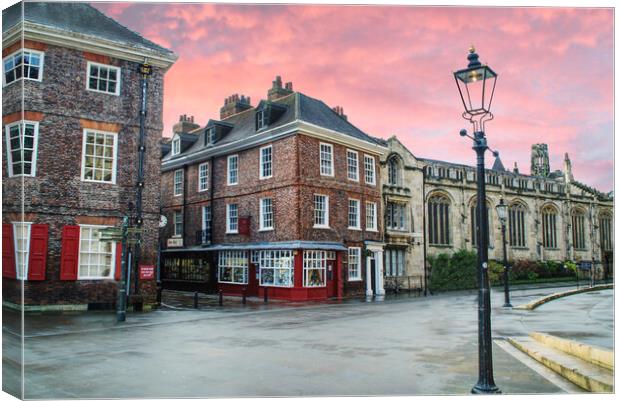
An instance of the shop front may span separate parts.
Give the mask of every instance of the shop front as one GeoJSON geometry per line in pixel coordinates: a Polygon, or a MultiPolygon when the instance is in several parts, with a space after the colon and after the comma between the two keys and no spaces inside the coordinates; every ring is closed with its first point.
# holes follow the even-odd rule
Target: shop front
{"type": "Polygon", "coordinates": [[[218,290],[225,295],[264,297],[266,292],[267,298],[303,301],[308,300],[319,300],[343,296],[343,284],[342,261],[347,249],[342,244],[334,243],[305,243],[297,241],[282,243],[214,245],[207,250],[217,253],[217,268],[218,290]]]}

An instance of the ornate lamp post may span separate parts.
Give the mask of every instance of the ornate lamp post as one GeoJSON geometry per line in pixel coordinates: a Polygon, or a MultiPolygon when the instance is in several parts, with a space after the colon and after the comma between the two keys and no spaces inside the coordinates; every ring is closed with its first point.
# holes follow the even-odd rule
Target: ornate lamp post
{"type": "Polygon", "coordinates": [[[508,267],[506,245],[506,227],[508,208],[507,204],[504,203],[504,199],[500,197],[500,201],[498,205],[496,205],[496,211],[501,225],[502,239],[503,256],[504,274],[504,290],[505,300],[504,307],[512,307],[510,301],[509,290],[508,271],[508,267]]]}
{"type": "Polygon", "coordinates": [[[484,153],[488,148],[484,130],[485,122],[493,118],[490,108],[493,97],[497,75],[491,68],[479,62],[478,57],[473,46],[469,50],[467,68],[459,70],[453,73],[465,110],[462,116],[472,123],[474,130],[473,137],[469,136],[464,128],[460,131],[460,135],[470,137],[473,141],[473,147],[477,156],[477,214],[479,225],[477,235],[478,253],[477,251],[479,293],[478,298],[478,334],[479,356],[479,375],[477,384],[472,388],[472,393],[483,394],[501,392],[493,380],[490,295],[488,276],[488,218],[486,204],[484,153]]]}

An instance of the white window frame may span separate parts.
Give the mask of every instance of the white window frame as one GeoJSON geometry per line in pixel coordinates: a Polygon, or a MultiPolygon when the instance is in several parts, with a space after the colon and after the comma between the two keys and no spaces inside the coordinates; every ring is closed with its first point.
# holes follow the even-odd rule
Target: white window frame
{"type": "Polygon", "coordinates": [[[209,162],[205,162],[198,165],[198,192],[203,192],[208,190],[209,186],[209,162]]]}
{"type": "Polygon", "coordinates": [[[219,283],[239,284],[243,285],[248,283],[249,265],[247,251],[235,250],[225,250],[219,252],[218,259],[218,264],[217,279],[219,283]],[[221,280],[222,272],[226,267],[232,269],[231,274],[232,281],[221,280]],[[235,281],[235,270],[241,270],[243,279],[242,281],[235,281]]]}
{"type": "Polygon", "coordinates": [[[178,170],[174,170],[173,181],[173,194],[176,198],[176,196],[181,196],[183,193],[184,170],[182,169],[176,169],[178,170]],[[180,177],[179,181],[177,181],[177,177],[180,177]]]}
{"type": "Polygon", "coordinates": [[[85,128],[83,131],[83,141],[81,163],[81,181],[85,182],[89,182],[114,185],[116,184],[117,167],[118,155],[118,133],[91,129],[85,128]],[[86,165],[86,155],[87,137],[88,133],[102,134],[107,135],[113,135],[113,151],[112,172],[111,181],[102,181],[91,179],[85,179],[86,165]]]}
{"type": "Polygon", "coordinates": [[[365,183],[372,186],[376,185],[376,165],[374,156],[364,154],[365,181],[365,183]],[[369,174],[369,171],[372,171],[372,174],[369,174]],[[369,180],[369,178],[370,177],[373,179],[369,180]]]}
{"type": "Polygon", "coordinates": [[[329,228],[329,196],[322,194],[313,194],[313,221],[314,223],[313,228],[329,228]],[[325,224],[316,224],[316,212],[317,214],[316,207],[317,202],[316,199],[317,197],[323,197],[324,199],[325,210],[324,211],[324,218],[325,224]]]}
{"type": "Polygon", "coordinates": [[[31,222],[20,222],[13,222],[12,224],[14,244],[14,252],[16,272],[16,278],[19,280],[27,280],[28,275],[29,263],[29,256],[31,236],[31,222]],[[18,236],[17,234],[18,226],[23,226],[26,230],[26,234],[24,238],[25,246],[25,250],[20,251],[20,247],[18,245],[18,236]],[[21,272],[24,274],[20,275],[20,268],[19,264],[20,258],[17,256],[20,252],[23,256],[23,260],[21,272]]]}
{"type": "Polygon", "coordinates": [[[176,155],[180,154],[181,144],[181,140],[177,135],[176,137],[172,139],[171,149],[171,153],[173,156],[176,155]]]}
{"type": "Polygon", "coordinates": [[[183,215],[182,211],[173,211],[173,237],[174,237],[178,238],[183,236],[184,227],[183,220],[183,215]],[[177,230],[177,226],[179,223],[181,228],[179,233],[177,230]],[[181,217],[180,218],[180,222],[177,222],[177,216],[181,217]]]}
{"type": "Polygon", "coordinates": [[[87,63],[86,76],[86,90],[93,92],[106,94],[111,95],[120,96],[121,78],[121,68],[116,66],[105,64],[88,61],[87,63]],[[101,67],[106,68],[110,70],[116,70],[117,79],[116,83],[115,92],[104,91],[97,89],[92,89],[89,87],[90,77],[90,67],[92,66],[101,67]]]}
{"type": "Polygon", "coordinates": [[[289,250],[263,250],[259,252],[258,264],[259,268],[259,285],[262,287],[282,287],[289,288],[294,287],[294,258],[293,251],[289,250]],[[263,281],[270,269],[272,272],[273,282],[269,283],[264,283],[263,281]]]}
{"type": "Polygon", "coordinates": [[[212,220],[212,211],[211,206],[210,204],[201,207],[202,226],[201,226],[203,231],[211,228],[212,220]],[[210,227],[207,227],[207,221],[208,222],[208,226],[210,227]],[[207,212],[208,209],[208,214],[207,212]]]}
{"type": "Polygon", "coordinates": [[[259,149],[259,178],[264,179],[273,178],[273,149],[272,145],[267,145],[259,149]],[[265,167],[267,163],[265,161],[263,152],[268,149],[270,150],[269,155],[269,163],[268,161],[269,169],[269,175],[265,175],[265,167]]]}
{"type": "Polygon", "coordinates": [[[39,123],[35,121],[25,120],[18,120],[18,121],[5,125],[5,133],[7,158],[8,174],[9,177],[18,176],[25,176],[36,177],[36,169],[38,149],[39,123]],[[19,130],[20,150],[22,158],[21,162],[22,164],[22,174],[14,174],[13,169],[13,163],[12,150],[10,142],[10,129],[15,126],[19,126],[19,130]],[[31,170],[30,174],[23,174],[24,160],[23,154],[25,133],[24,134],[26,124],[30,124],[34,125],[33,149],[32,148],[31,170]]]}
{"type": "Polygon", "coordinates": [[[361,247],[348,247],[347,262],[348,272],[347,276],[349,281],[362,281],[361,268],[361,247]],[[356,266],[356,269],[353,271],[351,266],[356,266]],[[356,260],[356,263],[352,263],[352,260],[356,260]],[[354,272],[356,274],[351,274],[354,272]]]}
{"type": "Polygon", "coordinates": [[[115,276],[116,262],[116,243],[111,243],[111,263],[110,274],[107,276],[80,276],[80,268],[82,261],[82,242],[84,237],[83,232],[83,228],[92,228],[101,230],[102,229],[108,228],[111,226],[97,225],[89,225],[85,224],[83,225],[79,225],[80,229],[80,236],[78,254],[77,280],[114,280],[115,276]]]}
{"type": "Polygon", "coordinates": [[[347,217],[348,227],[349,230],[361,230],[361,215],[360,211],[361,207],[361,203],[359,199],[349,198],[348,201],[347,217]],[[354,213],[356,225],[351,225],[351,219],[352,215],[351,213],[351,209],[354,204],[356,205],[355,215],[354,213]]]}
{"type": "Polygon", "coordinates": [[[310,288],[317,288],[326,287],[327,284],[326,269],[327,262],[326,251],[318,250],[303,250],[303,287],[310,288]],[[310,285],[309,281],[309,275],[311,270],[319,270],[322,274],[322,283],[315,285],[310,285]]]}
{"type": "Polygon", "coordinates": [[[231,155],[227,157],[227,184],[228,186],[237,185],[239,181],[239,160],[238,155],[231,155]],[[231,161],[235,159],[235,182],[231,181],[231,172],[232,174],[231,165],[231,161]]]}
{"type": "Polygon", "coordinates": [[[366,230],[376,232],[378,231],[377,223],[378,225],[377,212],[377,203],[373,202],[366,202],[365,208],[366,220],[366,230]],[[373,214],[369,214],[370,211],[373,214]]]}
{"type": "MultiPolygon", "coordinates": [[[[29,80],[31,81],[42,82],[44,63],[44,59],[45,53],[40,51],[27,48],[20,48],[2,59],[2,83],[3,87],[10,85],[23,79],[29,80]],[[28,77],[24,77],[23,68],[23,53],[24,51],[32,53],[38,55],[40,59],[39,71],[39,75],[37,79],[30,78],[28,77]],[[8,59],[15,56],[22,51],[22,62],[21,66],[22,70],[22,77],[16,78],[12,81],[6,84],[6,77],[5,64],[8,59]]],[[[16,69],[15,67],[12,69],[16,69]]]]}
{"type": "Polygon", "coordinates": [[[226,234],[238,234],[238,225],[239,215],[238,204],[231,203],[226,205],[226,234]],[[236,227],[232,228],[231,213],[231,206],[234,206],[236,215],[234,216],[236,220],[235,222],[235,226],[236,227]]]}
{"type": "Polygon", "coordinates": [[[347,178],[352,181],[359,182],[359,155],[357,151],[350,149],[346,149],[347,159],[347,178]],[[350,162],[354,159],[349,156],[354,156],[355,161],[354,165],[350,162]],[[354,177],[351,171],[354,166],[354,177]]]}
{"type": "Polygon", "coordinates": [[[273,202],[273,198],[261,198],[259,202],[259,231],[270,231],[274,229],[274,215],[273,202]],[[266,200],[270,202],[271,225],[269,226],[265,225],[265,204],[266,200]]]}
{"type": "Polygon", "coordinates": [[[334,177],[334,152],[333,145],[328,143],[320,142],[319,145],[319,159],[320,175],[325,176],[334,177]],[[324,159],[323,156],[324,152],[323,151],[323,147],[329,148],[329,160],[324,159]],[[329,171],[327,171],[327,167],[324,171],[323,161],[329,161],[329,171]]]}

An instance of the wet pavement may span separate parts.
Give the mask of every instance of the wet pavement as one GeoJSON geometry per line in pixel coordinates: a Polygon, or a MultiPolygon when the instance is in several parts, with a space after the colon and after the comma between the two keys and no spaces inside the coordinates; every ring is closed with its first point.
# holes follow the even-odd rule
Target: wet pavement
{"type": "MultiPolygon", "coordinates": [[[[460,292],[421,297],[406,293],[377,302],[358,300],[324,303],[265,302],[261,299],[251,299],[243,306],[238,298],[225,299],[223,308],[218,306],[216,297],[201,296],[199,310],[193,310],[191,294],[167,294],[164,298],[165,308],[149,313],[129,313],[125,324],[116,324],[112,312],[26,315],[24,343],[25,398],[85,398],[279,396],[468,394],[477,379],[477,292],[460,292]]],[[[539,331],[611,348],[613,344],[613,290],[596,291],[555,300],[532,311],[502,309],[503,293],[495,288],[492,292],[493,337],[499,338],[539,331]]],[[[493,350],[496,385],[505,393],[560,393],[562,389],[520,362],[495,344],[493,350]]],[[[3,390],[19,395],[21,358],[19,314],[4,310],[3,315],[3,390]]],[[[563,289],[532,288],[512,290],[512,304],[518,305],[563,289]]]]}

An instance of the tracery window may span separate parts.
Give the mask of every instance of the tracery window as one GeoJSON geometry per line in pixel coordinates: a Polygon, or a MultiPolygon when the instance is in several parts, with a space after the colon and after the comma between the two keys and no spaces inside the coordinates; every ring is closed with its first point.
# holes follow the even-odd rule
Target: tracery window
{"type": "Polygon", "coordinates": [[[586,249],[585,236],[585,214],[583,210],[579,209],[574,209],[572,213],[572,233],[573,245],[575,249],[582,250],[586,249]]]}
{"type": "Polygon", "coordinates": [[[526,227],[525,220],[526,212],[525,207],[521,204],[517,203],[509,206],[509,236],[510,246],[515,247],[519,247],[523,248],[526,247],[526,227]]]}
{"type": "Polygon", "coordinates": [[[556,208],[550,205],[548,205],[542,208],[542,219],[543,241],[543,248],[557,248],[557,212],[556,208]]]}
{"type": "Polygon", "coordinates": [[[439,194],[431,197],[428,202],[428,219],[429,243],[435,245],[449,245],[451,240],[450,235],[450,226],[449,217],[450,201],[445,195],[439,194]]]}

